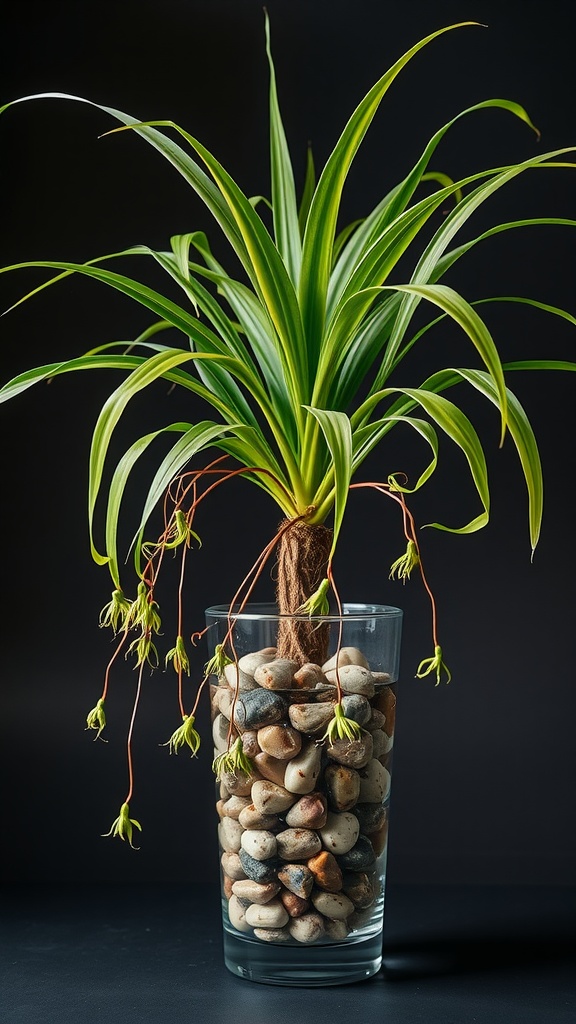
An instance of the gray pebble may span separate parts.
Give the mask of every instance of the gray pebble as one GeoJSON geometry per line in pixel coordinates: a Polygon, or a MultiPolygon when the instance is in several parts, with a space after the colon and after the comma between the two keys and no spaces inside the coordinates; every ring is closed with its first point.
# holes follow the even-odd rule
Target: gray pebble
{"type": "Polygon", "coordinates": [[[376,861],[376,857],[372,846],[369,840],[364,836],[360,835],[354,846],[345,853],[337,857],[339,865],[343,871],[356,871],[361,872],[369,871],[374,868],[376,861]]]}
{"type": "Polygon", "coordinates": [[[343,697],[342,702],[343,709],[346,717],[356,722],[361,726],[366,726],[371,719],[373,711],[367,698],[361,694],[350,694],[343,697]]]}
{"type": "Polygon", "coordinates": [[[312,871],[306,866],[299,864],[284,864],[278,871],[277,877],[284,887],[297,896],[303,899],[307,899],[311,893],[314,883],[314,877],[312,871]]]}
{"type": "Polygon", "coordinates": [[[380,829],[386,819],[386,812],[381,803],[358,803],[354,809],[354,813],[359,822],[361,834],[368,836],[380,829]]]}
{"type": "Polygon", "coordinates": [[[266,861],[259,861],[248,854],[244,849],[240,849],[239,856],[243,869],[247,878],[260,883],[267,883],[276,881],[276,860],[266,861]]]}
{"type": "Polygon", "coordinates": [[[258,688],[241,695],[236,704],[234,715],[235,724],[242,729],[258,729],[264,726],[275,723],[286,716],[287,708],[286,701],[278,694],[268,690],[258,688]]]}

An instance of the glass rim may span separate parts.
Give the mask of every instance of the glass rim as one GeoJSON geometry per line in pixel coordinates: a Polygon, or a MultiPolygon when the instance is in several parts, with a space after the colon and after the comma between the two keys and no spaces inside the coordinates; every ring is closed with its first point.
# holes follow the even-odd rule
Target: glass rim
{"type": "Polygon", "coordinates": [[[373,619],[397,619],[403,616],[403,610],[391,605],[346,602],[342,604],[343,614],[314,615],[289,613],[280,613],[274,602],[255,602],[247,604],[241,612],[236,611],[227,604],[213,605],[205,609],[205,615],[217,619],[228,619],[229,616],[236,621],[267,621],[286,619],[294,621],[311,621],[328,624],[343,621],[365,621],[373,619]]]}

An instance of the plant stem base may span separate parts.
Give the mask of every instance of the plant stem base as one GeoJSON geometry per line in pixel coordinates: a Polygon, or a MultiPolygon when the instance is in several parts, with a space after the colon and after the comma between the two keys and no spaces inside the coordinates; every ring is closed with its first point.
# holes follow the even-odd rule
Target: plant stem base
{"type": "Polygon", "coordinates": [[[287,986],[319,987],[352,983],[370,978],[379,971],[382,961],[382,933],[352,941],[348,938],[343,943],[315,944],[305,948],[262,943],[248,937],[243,938],[224,930],[224,956],[226,967],[235,976],[258,983],[287,986]]]}

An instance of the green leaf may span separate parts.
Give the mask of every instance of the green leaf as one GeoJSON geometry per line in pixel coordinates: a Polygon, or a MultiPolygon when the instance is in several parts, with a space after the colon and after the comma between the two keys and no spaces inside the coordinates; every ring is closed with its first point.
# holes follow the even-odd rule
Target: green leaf
{"type": "Polygon", "coordinates": [[[300,236],[303,239],[305,233],[306,223],[314,193],[316,184],[316,178],[313,154],[311,145],[308,143],[304,186],[298,213],[300,236]]]}
{"type": "Polygon", "coordinates": [[[354,452],[353,466],[354,472],[395,423],[405,423],[411,427],[424,438],[432,450],[432,460],[421,474],[413,488],[402,486],[396,482],[396,489],[405,493],[413,493],[422,487],[432,475],[436,469],[438,456],[438,439],[436,431],[428,421],[403,415],[391,415],[356,431],[353,436],[354,452]]]}
{"type": "Polygon", "coordinates": [[[335,496],[334,501],[334,526],[333,539],[330,555],[330,562],[333,557],[342,523],[346,506],[352,474],[352,436],[350,422],[345,413],[336,411],[321,410],[307,405],[307,410],[319,423],[325,438],[332,460],[332,469],[330,476],[334,481],[335,496]]]}
{"type": "Polygon", "coordinates": [[[182,422],[173,424],[150,433],[138,439],[125,453],[116,466],[109,489],[106,522],[106,550],[109,570],[113,581],[117,589],[121,590],[117,548],[117,531],[120,507],[129,476],[136,462],[154,440],[164,432],[178,432],[182,433],[190,429],[191,424],[182,422]]]}
{"type": "Polygon", "coordinates": [[[327,292],[332,262],[332,251],[342,191],[350,166],[387,90],[404,66],[424,47],[435,38],[452,29],[475,23],[467,22],[444,28],[427,36],[406,52],[381,78],[372,88],[354,111],[321,174],[308,215],[304,239],[300,285],[300,299],[305,335],[312,354],[312,365],[315,365],[324,326],[327,292]]]}
{"type": "Polygon", "coordinates": [[[270,146],[272,203],[274,227],[276,244],[293,282],[297,284],[300,272],[301,256],[300,234],[293,171],[278,103],[275,71],[271,50],[269,17],[265,13],[266,49],[270,72],[270,91],[269,96],[270,118],[270,146]]]}

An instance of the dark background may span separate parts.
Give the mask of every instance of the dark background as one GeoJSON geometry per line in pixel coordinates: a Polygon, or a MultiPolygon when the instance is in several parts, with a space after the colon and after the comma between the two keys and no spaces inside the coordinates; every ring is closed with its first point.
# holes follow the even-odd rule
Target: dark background
{"type": "MultiPolygon", "coordinates": [[[[475,396],[461,396],[486,445],[494,500],[490,527],[468,538],[423,531],[423,554],[439,603],[441,641],[454,677],[450,687],[413,679],[416,663],[430,652],[428,605],[417,579],[404,588],[387,580],[388,566],[402,548],[397,517],[378,496],[352,496],[335,570],[343,599],[400,604],[405,610],[404,651],[396,752],[389,876],[393,881],[567,883],[574,880],[574,639],[573,450],[575,377],[519,374],[511,382],[531,416],[540,444],[546,482],[544,533],[531,565],[524,484],[510,439],[499,452],[497,416],[475,396]]],[[[1,408],[3,610],[0,648],[5,878],[22,881],[183,880],[216,876],[208,742],[196,763],[160,748],[178,721],[174,678],[161,672],[146,682],[135,742],[136,789],[131,809],[144,825],[141,852],[102,838],[125,794],[125,734],[136,678],[122,665],[108,701],[109,745],[91,743],[82,723],[99,695],[110,640],[96,625],[109,591],[107,575],[90,562],[84,521],[88,447],[98,410],[117,379],[108,373],[60,378],[1,408]]],[[[361,216],[413,165],[432,133],[459,110],[483,99],[503,96],[523,103],[542,132],[542,142],[504,111],[480,112],[452,129],[432,165],[454,177],[575,143],[573,29],[570,5],[557,3],[269,1],[281,104],[300,183],[308,138],[321,165],[355,105],[377,78],[417,39],[445,24],[472,18],[489,24],[445,35],[420,54],[393,84],[354,166],[345,196],[343,222],[361,216]]],[[[76,93],[147,119],[172,117],[209,146],[249,194],[267,193],[267,83],[261,4],[255,0],[54,3],[20,3],[5,15],[2,100],[49,89],[76,93]]],[[[14,108],[1,117],[2,265],[32,258],[84,260],[140,242],[166,249],[171,234],[210,226],[207,214],[185,184],[146,144],[128,133],[98,140],[113,125],[106,116],[81,105],[48,101],[14,108]]],[[[106,341],[132,338],[151,321],[146,312],[95,283],[77,279],[53,288],[2,320],[2,380],[37,363],[67,358],[106,341]]],[[[536,228],[492,239],[463,259],[449,279],[469,300],[497,294],[525,294],[576,312],[573,271],[576,237],[569,228],[536,228]]],[[[239,482],[205,509],[197,524],[204,543],[189,574],[189,628],[201,628],[205,605],[226,601],[276,527],[277,511],[259,493],[239,482]]],[[[524,216],[576,216],[572,171],[537,171],[507,187],[476,215],[462,241],[492,223],[524,216]]],[[[507,305],[483,308],[504,358],[574,357],[574,327],[533,310],[507,305]]],[[[464,461],[444,444],[440,471],[412,504],[418,521],[464,522],[478,512],[464,461]]],[[[115,450],[118,455],[141,433],[180,417],[201,418],[206,410],[160,385],[127,412],[115,450]]],[[[446,365],[477,365],[474,352],[457,331],[429,334],[398,382],[415,386],[430,370],[446,365]]],[[[420,472],[426,453],[400,433],[367,467],[363,477],[385,479],[390,471],[420,472]]],[[[25,270],[1,279],[2,309],[43,278],[25,270]]],[[[139,489],[154,470],[149,463],[136,480],[125,510],[136,509],[139,489]]],[[[142,263],[126,269],[161,283],[142,263]]],[[[195,653],[196,676],[206,655],[195,653]]]]}

